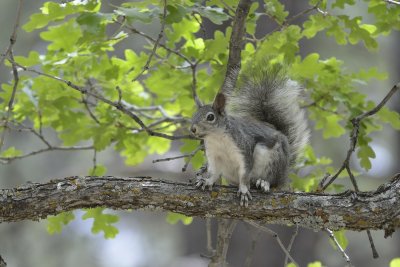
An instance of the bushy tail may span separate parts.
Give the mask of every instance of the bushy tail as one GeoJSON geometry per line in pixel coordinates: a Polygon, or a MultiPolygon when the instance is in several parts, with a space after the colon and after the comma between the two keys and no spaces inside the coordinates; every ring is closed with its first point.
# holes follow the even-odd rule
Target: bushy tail
{"type": "Polygon", "coordinates": [[[266,63],[265,66],[258,66],[245,69],[240,75],[236,88],[228,97],[229,106],[235,115],[241,116],[250,116],[256,119],[270,124],[287,136],[290,145],[291,153],[291,162],[294,163],[297,157],[308,141],[309,135],[305,113],[303,109],[299,107],[299,96],[302,88],[294,81],[288,79],[284,67],[279,65],[269,66],[266,63]]]}

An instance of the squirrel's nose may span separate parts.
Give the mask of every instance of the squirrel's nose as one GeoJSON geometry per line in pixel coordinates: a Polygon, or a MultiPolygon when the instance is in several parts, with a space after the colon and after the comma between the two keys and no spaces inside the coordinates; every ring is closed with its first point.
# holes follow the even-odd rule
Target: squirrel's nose
{"type": "Polygon", "coordinates": [[[190,131],[194,134],[195,134],[197,130],[195,126],[193,124],[190,128],[190,131]]]}

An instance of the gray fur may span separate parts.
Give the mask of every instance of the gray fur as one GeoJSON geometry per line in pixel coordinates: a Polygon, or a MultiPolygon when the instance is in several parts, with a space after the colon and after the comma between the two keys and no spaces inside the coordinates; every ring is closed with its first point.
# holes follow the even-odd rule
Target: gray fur
{"type": "Polygon", "coordinates": [[[270,186],[280,186],[285,183],[290,165],[295,162],[297,156],[306,143],[309,135],[304,111],[300,109],[298,102],[300,87],[294,82],[286,78],[285,74],[281,68],[269,68],[265,70],[252,70],[240,76],[238,88],[228,95],[218,95],[213,105],[206,105],[200,108],[193,117],[191,130],[194,135],[204,140],[208,165],[209,178],[198,180],[197,186],[209,187],[222,176],[232,183],[239,185],[240,205],[247,205],[251,196],[249,190],[251,183],[261,187],[262,191],[268,191],[270,186]]]}

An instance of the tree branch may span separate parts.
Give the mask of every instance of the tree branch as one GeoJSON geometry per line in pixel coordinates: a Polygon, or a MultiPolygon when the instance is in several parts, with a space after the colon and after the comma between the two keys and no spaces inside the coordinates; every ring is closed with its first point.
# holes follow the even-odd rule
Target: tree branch
{"type": "Polygon", "coordinates": [[[241,54],[243,43],[243,38],[245,34],[245,22],[251,6],[252,2],[251,0],[240,0],[237,7],[235,17],[233,22],[231,38],[229,44],[229,56],[227,64],[227,69],[224,81],[222,86],[219,92],[223,92],[229,88],[233,88],[235,86],[238,74],[241,67],[241,54]]]}
{"type": "Polygon", "coordinates": [[[400,227],[399,211],[400,207],[400,172],[389,182],[381,186],[375,192],[357,192],[347,191],[343,193],[334,195],[321,193],[283,192],[277,192],[266,194],[251,190],[253,199],[248,208],[239,207],[236,195],[237,188],[225,186],[215,187],[219,191],[205,192],[198,190],[192,184],[155,180],[148,177],[122,178],[106,176],[100,177],[70,177],[54,180],[44,183],[29,183],[16,188],[0,190],[0,222],[9,222],[25,220],[37,220],[63,212],[82,208],[105,207],[113,209],[141,209],[171,211],[180,213],[188,216],[213,217],[248,220],[272,224],[297,224],[301,227],[321,230],[327,228],[332,230],[345,229],[360,231],[371,229],[383,229],[389,234],[400,227]]]}

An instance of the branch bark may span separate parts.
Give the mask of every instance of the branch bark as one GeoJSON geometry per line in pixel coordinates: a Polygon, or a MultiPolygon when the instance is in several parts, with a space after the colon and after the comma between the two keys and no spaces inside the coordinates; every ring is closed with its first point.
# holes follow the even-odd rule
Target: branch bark
{"type": "Polygon", "coordinates": [[[199,191],[192,184],[150,179],[150,177],[121,178],[109,176],[97,177],[90,176],[82,177],[70,177],[54,180],[44,183],[28,183],[17,188],[0,190],[0,222],[11,222],[25,220],[37,220],[66,211],[83,208],[104,207],[112,209],[138,209],[172,211],[191,216],[224,218],[250,220],[274,224],[297,224],[304,227],[315,229],[323,229],[328,228],[332,230],[345,229],[360,231],[370,229],[383,229],[390,234],[400,226],[400,174],[397,174],[391,181],[379,187],[375,192],[359,192],[347,191],[343,193],[332,195],[323,193],[281,192],[275,192],[268,194],[263,194],[252,190],[253,199],[248,208],[239,207],[236,195],[237,188],[225,186],[215,187],[218,191],[208,192],[199,191]]]}

